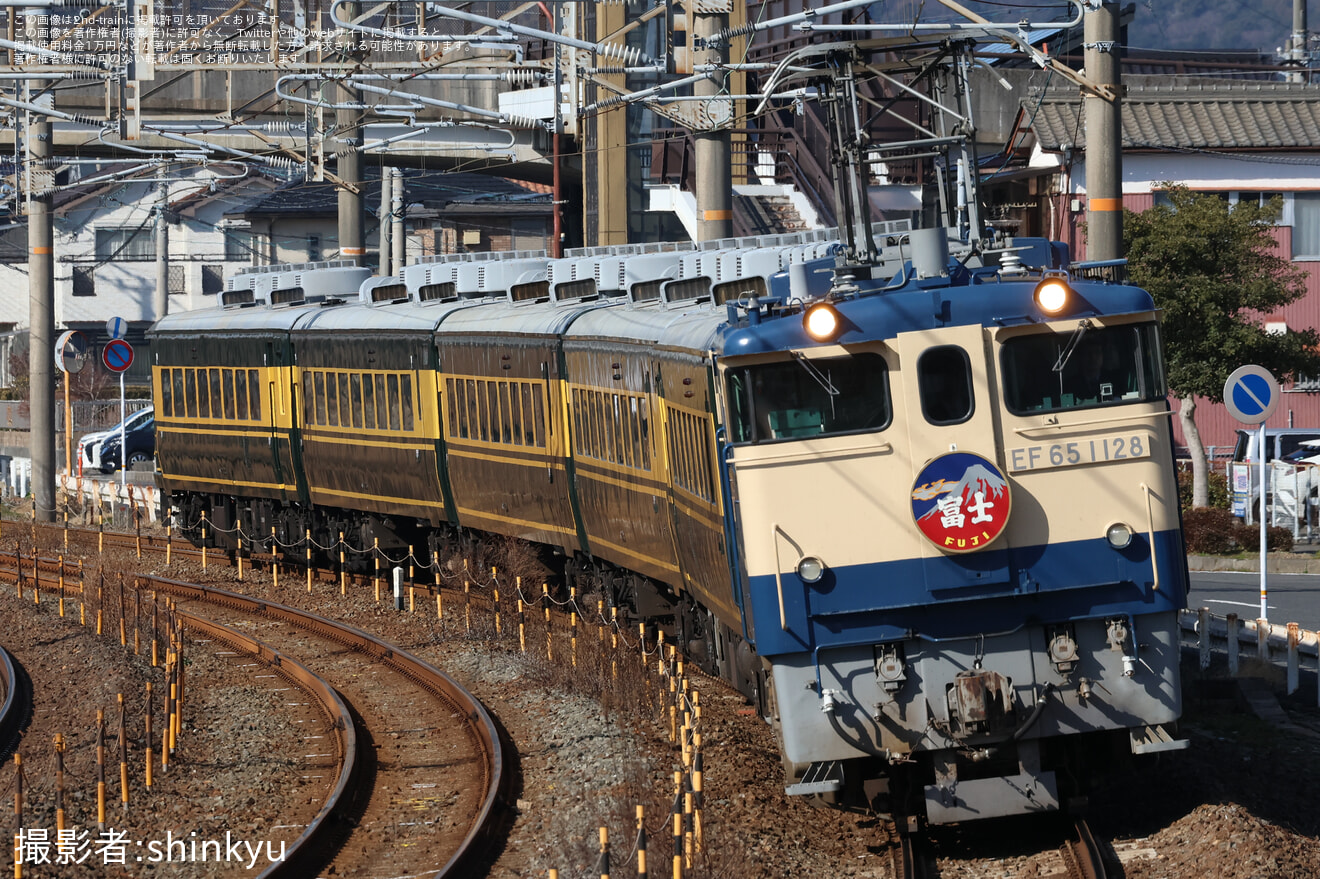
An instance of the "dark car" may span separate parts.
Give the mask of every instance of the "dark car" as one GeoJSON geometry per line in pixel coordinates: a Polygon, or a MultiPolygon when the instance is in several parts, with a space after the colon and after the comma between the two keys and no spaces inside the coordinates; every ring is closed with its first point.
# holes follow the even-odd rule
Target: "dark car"
{"type": "MultiPolygon", "coordinates": [[[[155,446],[154,415],[134,422],[123,431],[123,439],[127,449],[127,461],[130,468],[137,464],[150,461],[154,458],[155,446]]],[[[112,473],[122,465],[125,458],[121,450],[121,433],[117,429],[106,435],[96,446],[93,452],[94,462],[103,473],[112,473]]]]}

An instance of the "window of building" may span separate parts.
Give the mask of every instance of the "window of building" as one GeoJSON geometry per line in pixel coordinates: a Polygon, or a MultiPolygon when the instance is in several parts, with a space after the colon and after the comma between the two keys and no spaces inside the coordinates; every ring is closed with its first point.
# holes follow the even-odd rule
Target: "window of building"
{"type": "Polygon", "coordinates": [[[1292,242],[1292,259],[1320,259],[1320,192],[1298,192],[1293,195],[1292,242]]]}
{"type": "Polygon", "coordinates": [[[227,262],[234,262],[255,263],[255,258],[258,251],[253,233],[249,229],[238,227],[227,227],[223,229],[224,235],[224,257],[227,262]]]}
{"type": "Polygon", "coordinates": [[[184,295],[186,292],[186,282],[187,266],[184,264],[172,263],[168,265],[168,278],[167,282],[168,292],[171,295],[184,295]]]}
{"type": "Polygon", "coordinates": [[[138,227],[104,228],[95,230],[95,255],[99,261],[134,261],[155,260],[156,253],[154,232],[146,225],[138,227]]]}
{"type": "Polygon", "coordinates": [[[201,272],[202,295],[216,295],[224,290],[224,281],[223,266],[216,264],[203,264],[201,272]]]}
{"type": "Polygon", "coordinates": [[[95,295],[94,266],[74,266],[72,270],[72,295],[76,297],[89,297],[95,295]]]}

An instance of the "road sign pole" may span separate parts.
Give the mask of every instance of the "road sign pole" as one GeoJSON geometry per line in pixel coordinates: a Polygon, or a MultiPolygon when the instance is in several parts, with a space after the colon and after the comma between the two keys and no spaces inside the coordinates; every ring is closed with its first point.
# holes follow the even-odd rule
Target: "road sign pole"
{"type": "Polygon", "coordinates": [[[1266,471],[1266,432],[1264,420],[1259,425],[1258,443],[1259,455],[1260,509],[1260,537],[1259,541],[1260,561],[1260,619],[1267,619],[1267,521],[1266,506],[1267,494],[1266,471]]]}
{"type": "Polygon", "coordinates": [[[1264,425],[1279,403],[1280,391],[1276,378],[1266,369],[1258,365],[1250,364],[1239,367],[1230,374],[1224,385],[1223,400],[1230,414],[1240,422],[1258,425],[1259,485],[1258,509],[1260,521],[1259,558],[1260,584],[1260,619],[1267,620],[1267,580],[1268,546],[1267,536],[1268,502],[1266,429],[1264,425]]]}
{"type": "Polygon", "coordinates": [[[120,435],[121,473],[121,487],[126,487],[127,458],[126,449],[126,431],[125,427],[126,417],[125,386],[124,371],[120,371],[119,376],[120,406],[121,410],[120,435]]]}

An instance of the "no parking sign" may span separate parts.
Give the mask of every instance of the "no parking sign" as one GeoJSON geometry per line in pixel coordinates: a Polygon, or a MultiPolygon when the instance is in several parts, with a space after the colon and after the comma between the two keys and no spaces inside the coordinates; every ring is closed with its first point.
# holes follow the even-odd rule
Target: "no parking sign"
{"type": "Polygon", "coordinates": [[[102,360],[107,369],[113,372],[122,373],[130,367],[133,361],[134,353],[131,345],[122,339],[113,339],[105,345],[102,354],[102,360]]]}

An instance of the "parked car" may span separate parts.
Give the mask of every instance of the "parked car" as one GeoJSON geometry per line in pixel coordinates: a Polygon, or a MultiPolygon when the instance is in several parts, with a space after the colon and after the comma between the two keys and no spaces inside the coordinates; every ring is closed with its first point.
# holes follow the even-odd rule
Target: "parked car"
{"type": "MultiPolygon", "coordinates": [[[[1308,428],[1266,428],[1266,462],[1292,455],[1307,441],[1320,439],[1320,429],[1308,428]]],[[[1259,436],[1258,430],[1238,429],[1236,445],[1232,460],[1236,462],[1250,461],[1259,462],[1258,440],[1259,436]]]]}
{"type": "Polygon", "coordinates": [[[112,473],[122,465],[123,459],[120,449],[121,428],[127,442],[129,466],[153,459],[155,449],[154,424],[154,407],[149,406],[128,416],[122,423],[105,430],[84,435],[79,441],[78,456],[80,470],[94,469],[106,473],[112,473]]]}
{"type": "MultiPolygon", "coordinates": [[[[1291,515],[1301,523],[1313,520],[1320,501],[1320,432],[1308,429],[1266,429],[1267,461],[1266,476],[1270,498],[1271,520],[1277,524],[1284,524],[1291,515]]],[[[1239,442],[1234,461],[1249,464],[1247,502],[1252,521],[1258,521],[1260,513],[1259,503],[1260,487],[1257,432],[1239,431],[1239,442]]]]}

